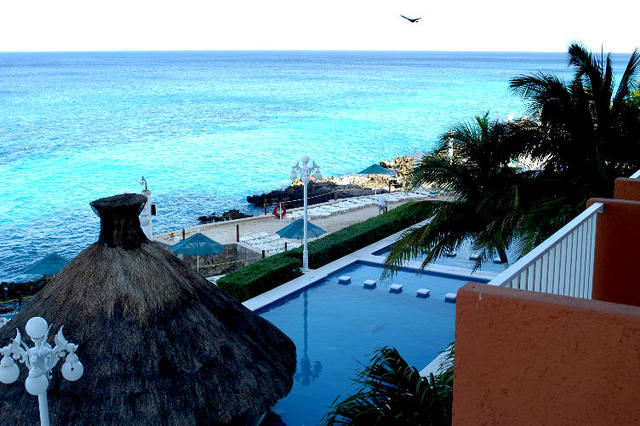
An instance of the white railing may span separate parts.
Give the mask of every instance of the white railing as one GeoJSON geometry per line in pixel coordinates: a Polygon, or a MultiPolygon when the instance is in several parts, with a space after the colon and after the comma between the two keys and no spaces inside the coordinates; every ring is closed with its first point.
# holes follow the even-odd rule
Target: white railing
{"type": "Polygon", "coordinates": [[[603,212],[603,203],[595,203],[582,213],[491,281],[488,284],[519,289],[590,299],[592,295],[593,273],[596,227],[598,214],[603,212]]]}

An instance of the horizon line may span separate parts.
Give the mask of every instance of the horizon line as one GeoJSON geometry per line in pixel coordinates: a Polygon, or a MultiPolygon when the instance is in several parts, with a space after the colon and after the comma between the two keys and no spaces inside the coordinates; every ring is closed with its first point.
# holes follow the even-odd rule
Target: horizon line
{"type": "MultiPolygon", "coordinates": [[[[442,52],[451,53],[567,53],[566,50],[549,51],[529,50],[516,51],[512,50],[441,50],[437,49],[429,50],[405,49],[399,49],[395,50],[391,49],[287,49],[282,49],[111,49],[87,50],[0,50],[0,53],[120,53],[129,52],[133,53],[138,52],[142,53],[147,52],[388,52],[433,53],[442,52]]],[[[632,53],[630,52],[611,52],[614,53],[632,53]]]]}
{"type": "MultiPolygon", "coordinates": [[[[402,52],[413,53],[567,53],[567,50],[461,50],[433,49],[290,49],[286,48],[280,49],[228,49],[223,48],[219,49],[109,49],[87,50],[83,49],[75,50],[0,50],[0,54],[7,53],[120,53],[177,52],[350,52],[355,53],[360,52],[373,53],[377,52],[386,53],[402,52]]],[[[634,52],[608,51],[614,55],[630,55],[634,52]]]]}
{"type": "MultiPolygon", "coordinates": [[[[553,50],[549,51],[535,50],[458,50],[433,49],[431,50],[421,49],[350,49],[289,49],[285,48],[281,49],[226,49],[221,49],[110,49],[88,50],[0,50],[0,54],[11,53],[124,53],[171,52],[347,52],[369,52],[392,53],[396,52],[419,53],[567,53],[567,50],[553,50]]],[[[630,54],[633,52],[623,52],[611,51],[611,54],[630,54]]]]}

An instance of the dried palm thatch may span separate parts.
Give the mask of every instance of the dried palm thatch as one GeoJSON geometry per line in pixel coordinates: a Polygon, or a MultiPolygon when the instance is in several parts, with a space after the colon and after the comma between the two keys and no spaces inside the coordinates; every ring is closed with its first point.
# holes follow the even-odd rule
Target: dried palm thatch
{"type": "MultiPolygon", "coordinates": [[[[6,326],[0,330],[0,344],[4,345],[14,336],[16,327],[23,329],[27,320],[34,316],[42,316],[53,325],[54,332],[63,324],[65,335],[80,346],[77,352],[85,367],[85,375],[75,383],[61,379],[59,368],[55,368],[49,388],[49,400],[52,424],[64,425],[71,424],[166,424],[170,425],[244,423],[263,412],[290,391],[296,362],[294,343],[273,325],[247,309],[188,268],[172,253],[158,244],[147,240],[140,228],[137,216],[146,198],[136,194],[125,194],[94,201],[91,205],[101,218],[101,238],[77,256],[6,326]]],[[[19,383],[0,386],[0,424],[35,424],[39,418],[37,400],[20,385],[27,376],[23,367],[19,383]]]]}

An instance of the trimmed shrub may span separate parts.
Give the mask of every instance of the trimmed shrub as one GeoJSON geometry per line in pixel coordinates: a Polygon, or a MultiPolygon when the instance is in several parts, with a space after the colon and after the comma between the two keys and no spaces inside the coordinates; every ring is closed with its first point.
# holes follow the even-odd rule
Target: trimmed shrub
{"type": "Polygon", "coordinates": [[[217,281],[218,287],[227,293],[241,301],[247,300],[295,278],[302,275],[300,269],[301,265],[299,260],[285,255],[281,253],[261,260],[253,264],[238,269],[229,273],[217,281]]]}
{"type": "MultiPolygon", "coordinates": [[[[392,210],[387,213],[350,226],[312,242],[308,243],[309,257],[309,267],[315,269],[402,230],[431,216],[433,212],[434,203],[429,201],[407,203],[392,210]]],[[[301,260],[302,256],[302,248],[297,248],[286,253],[286,255],[301,260]]]]}
{"type": "MultiPolygon", "coordinates": [[[[435,203],[428,201],[406,203],[384,214],[353,225],[309,243],[308,247],[310,267],[317,268],[366,246],[423,220],[431,216],[435,203]]],[[[302,275],[300,270],[302,257],[302,247],[287,252],[268,257],[255,263],[238,269],[221,278],[216,282],[219,288],[241,301],[247,300],[302,275]]]]}

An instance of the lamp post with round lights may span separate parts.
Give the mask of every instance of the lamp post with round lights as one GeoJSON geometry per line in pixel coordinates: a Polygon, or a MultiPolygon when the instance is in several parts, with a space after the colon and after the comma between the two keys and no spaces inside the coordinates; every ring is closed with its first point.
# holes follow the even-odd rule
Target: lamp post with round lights
{"type": "Polygon", "coordinates": [[[141,228],[149,240],[153,240],[153,229],[152,216],[155,215],[155,210],[151,200],[151,192],[148,188],[147,180],[142,175],[140,182],[139,181],[140,186],[144,186],[144,190],[141,192],[147,197],[147,201],[144,206],[139,216],[140,224],[141,228]]]}
{"type": "Polygon", "coordinates": [[[307,207],[308,193],[308,185],[311,176],[318,180],[322,179],[322,176],[320,172],[320,167],[313,161],[309,167],[308,164],[310,159],[307,155],[303,155],[300,161],[295,164],[291,169],[290,178],[293,182],[296,180],[299,174],[304,186],[303,191],[304,214],[303,243],[303,272],[308,272],[309,269],[308,262],[307,236],[308,232],[308,211],[307,207]]]}
{"type": "Polygon", "coordinates": [[[30,348],[22,341],[20,331],[16,330],[17,334],[10,344],[0,349],[2,356],[0,363],[0,382],[7,384],[15,383],[20,374],[20,370],[15,361],[25,364],[29,371],[25,384],[27,392],[38,397],[41,426],[49,426],[49,416],[47,396],[47,392],[52,370],[61,358],[66,358],[61,368],[62,376],[69,381],[77,381],[83,374],[83,366],[75,353],[78,346],[69,342],[63,337],[62,326],[54,338],[55,348],[46,342],[51,328],[42,317],[33,317],[26,322],[25,329],[26,333],[34,343],[34,347],[30,348]]]}

